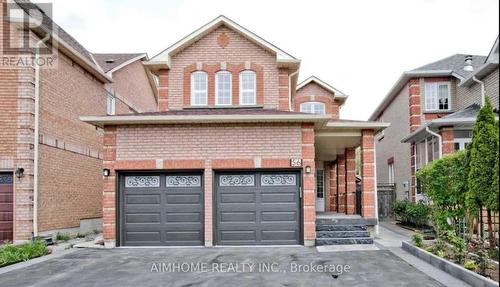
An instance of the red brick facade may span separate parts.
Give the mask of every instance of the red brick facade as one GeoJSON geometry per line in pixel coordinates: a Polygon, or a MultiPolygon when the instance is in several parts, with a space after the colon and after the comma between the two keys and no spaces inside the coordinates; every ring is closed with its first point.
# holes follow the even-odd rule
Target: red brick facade
{"type": "Polygon", "coordinates": [[[362,130],[361,147],[361,169],[362,181],[361,216],[368,218],[376,218],[377,216],[375,208],[375,172],[375,161],[374,138],[374,134],[373,130],[362,130]]]}
{"type": "Polygon", "coordinates": [[[442,154],[445,155],[453,153],[455,151],[454,144],[454,136],[453,127],[444,127],[440,128],[439,133],[441,135],[442,141],[442,154]]]}
{"type": "Polygon", "coordinates": [[[305,102],[319,102],[325,104],[325,110],[326,114],[330,115],[334,119],[339,119],[340,107],[341,103],[337,100],[334,100],[334,94],[326,90],[317,84],[315,83],[310,83],[298,90],[293,100],[293,107],[295,111],[300,111],[300,105],[305,102]]]}

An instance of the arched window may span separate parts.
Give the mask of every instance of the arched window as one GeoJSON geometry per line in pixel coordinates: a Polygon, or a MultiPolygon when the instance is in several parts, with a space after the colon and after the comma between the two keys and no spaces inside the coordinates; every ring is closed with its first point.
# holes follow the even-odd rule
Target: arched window
{"type": "Polygon", "coordinates": [[[232,94],[231,89],[232,91],[232,77],[230,72],[226,71],[221,71],[217,73],[216,74],[216,81],[215,85],[216,89],[216,105],[231,105],[232,94]]]}
{"type": "Polygon", "coordinates": [[[249,70],[245,70],[240,73],[240,105],[255,105],[256,103],[256,73],[253,71],[249,70]]]}
{"type": "Polygon", "coordinates": [[[319,114],[324,115],[325,113],[325,104],[320,102],[305,102],[300,105],[300,111],[306,113],[319,114]]]}
{"type": "Polygon", "coordinates": [[[208,87],[208,77],[206,72],[200,71],[196,71],[191,74],[191,106],[202,106],[207,105],[208,87]]]}

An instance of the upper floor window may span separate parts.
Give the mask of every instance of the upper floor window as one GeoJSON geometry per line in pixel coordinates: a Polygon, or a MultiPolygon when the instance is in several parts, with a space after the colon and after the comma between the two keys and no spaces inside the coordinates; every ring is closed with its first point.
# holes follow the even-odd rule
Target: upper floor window
{"type": "Polygon", "coordinates": [[[430,111],[449,110],[450,108],[450,84],[446,82],[438,82],[434,83],[425,83],[425,107],[426,111],[430,111]]]}
{"type": "Polygon", "coordinates": [[[221,71],[216,74],[216,84],[215,82],[216,90],[216,105],[231,105],[231,101],[232,95],[231,90],[232,86],[231,83],[232,77],[230,72],[226,71],[221,71]]]}
{"type": "Polygon", "coordinates": [[[242,71],[240,74],[240,105],[255,105],[256,103],[256,75],[254,71],[246,70],[247,71],[242,71]]]}
{"type": "Polygon", "coordinates": [[[324,103],[316,102],[305,102],[300,105],[300,111],[306,113],[319,114],[324,115],[325,113],[325,105],[324,103]]]}
{"type": "Polygon", "coordinates": [[[107,92],[107,114],[109,115],[113,115],[115,114],[116,104],[116,99],[114,95],[109,92],[107,92]]]}
{"type": "Polygon", "coordinates": [[[207,105],[208,87],[208,80],[207,73],[202,71],[198,71],[191,74],[191,105],[196,106],[202,106],[207,105]]]}

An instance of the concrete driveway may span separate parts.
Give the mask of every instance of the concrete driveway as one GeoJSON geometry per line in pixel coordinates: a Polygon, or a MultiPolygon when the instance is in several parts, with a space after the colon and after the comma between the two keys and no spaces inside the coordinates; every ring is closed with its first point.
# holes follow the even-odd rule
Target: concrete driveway
{"type": "Polygon", "coordinates": [[[137,249],[83,249],[34,265],[0,275],[0,286],[45,286],[49,287],[64,286],[78,287],[83,286],[132,286],[136,287],[151,286],[308,286],[442,286],[441,284],[416,269],[387,250],[319,253],[314,248],[298,247],[268,248],[258,247],[256,248],[203,248],[137,249]]]}

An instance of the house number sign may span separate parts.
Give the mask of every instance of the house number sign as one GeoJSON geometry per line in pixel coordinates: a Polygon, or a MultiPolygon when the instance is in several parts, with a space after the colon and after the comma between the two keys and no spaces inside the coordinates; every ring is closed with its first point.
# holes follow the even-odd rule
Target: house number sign
{"type": "Polygon", "coordinates": [[[294,158],[290,160],[290,166],[293,167],[302,167],[302,159],[298,158],[294,158]]]}

